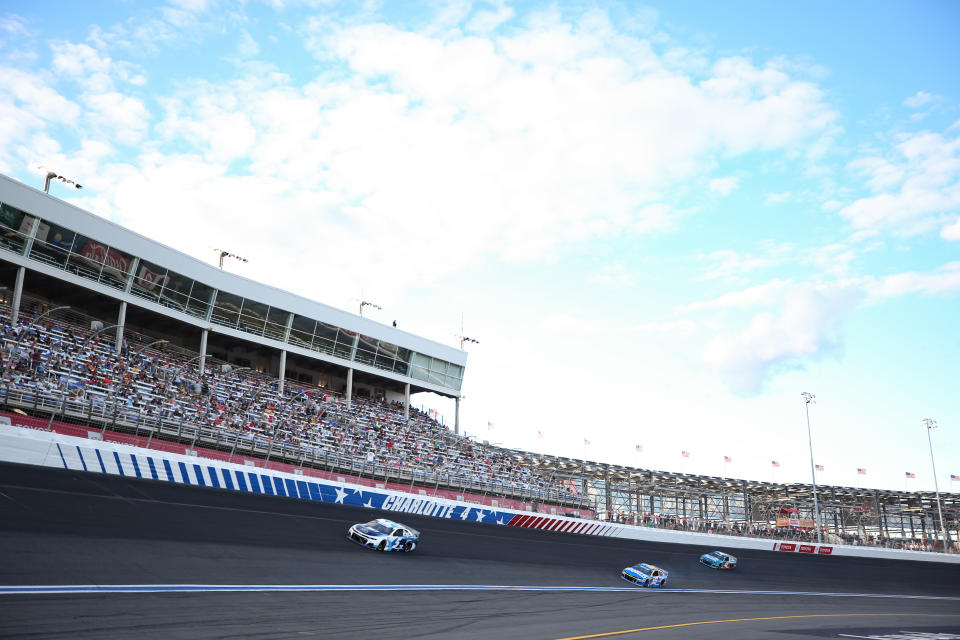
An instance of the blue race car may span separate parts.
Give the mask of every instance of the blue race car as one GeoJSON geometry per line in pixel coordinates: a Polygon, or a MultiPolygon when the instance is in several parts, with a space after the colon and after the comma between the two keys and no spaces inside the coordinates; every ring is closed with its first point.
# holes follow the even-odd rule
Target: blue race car
{"type": "Polygon", "coordinates": [[[668,577],[668,572],[660,568],[644,563],[640,563],[623,569],[621,576],[624,579],[639,586],[648,587],[662,587],[666,585],[668,577]]]}
{"type": "Polygon", "coordinates": [[[718,550],[701,555],[700,559],[700,563],[712,568],[717,569],[731,570],[736,568],[737,564],[737,558],[722,551],[718,550]]]}
{"type": "Polygon", "coordinates": [[[419,541],[420,533],[409,527],[387,519],[377,519],[369,522],[351,526],[348,532],[348,539],[367,548],[383,551],[398,551],[409,552],[415,549],[419,541]]]}

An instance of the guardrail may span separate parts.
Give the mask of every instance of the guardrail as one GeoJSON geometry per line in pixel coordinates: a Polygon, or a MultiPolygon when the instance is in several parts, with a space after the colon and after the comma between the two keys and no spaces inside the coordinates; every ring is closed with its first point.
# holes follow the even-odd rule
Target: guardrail
{"type": "Polygon", "coordinates": [[[33,414],[49,414],[50,423],[59,418],[100,427],[102,433],[108,430],[188,444],[192,447],[208,447],[229,453],[230,457],[243,455],[332,471],[388,482],[405,483],[430,489],[442,489],[502,497],[523,502],[544,503],[561,508],[592,511],[583,499],[574,502],[566,492],[544,490],[536,486],[518,487],[508,484],[486,481],[450,472],[433,472],[413,467],[403,468],[372,464],[361,458],[356,458],[318,444],[312,446],[283,443],[258,435],[241,434],[206,425],[198,425],[185,415],[174,418],[145,414],[123,401],[112,398],[73,399],[58,390],[40,392],[31,387],[7,383],[0,387],[2,406],[29,410],[33,414]]]}

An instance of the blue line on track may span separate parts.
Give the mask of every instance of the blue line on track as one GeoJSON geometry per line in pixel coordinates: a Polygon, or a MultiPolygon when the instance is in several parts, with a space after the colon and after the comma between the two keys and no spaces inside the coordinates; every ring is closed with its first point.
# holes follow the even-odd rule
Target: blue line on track
{"type": "Polygon", "coordinates": [[[203,585],[150,584],[144,585],[48,585],[26,586],[0,586],[0,595],[21,595],[107,593],[260,592],[312,592],[335,591],[529,591],[552,592],[604,592],[677,593],[799,596],[879,598],[960,601],[960,597],[941,596],[856,593],[802,592],[747,590],[686,589],[643,589],[632,587],[527,586],[491,585],[203,585]]]}

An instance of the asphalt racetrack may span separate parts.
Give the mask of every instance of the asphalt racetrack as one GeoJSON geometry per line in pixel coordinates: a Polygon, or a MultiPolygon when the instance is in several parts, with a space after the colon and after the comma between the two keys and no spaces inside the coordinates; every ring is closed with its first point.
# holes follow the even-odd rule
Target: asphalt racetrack
{"type": "Polygon", "coordinates": [[[793,555],[734,549],[742,566],[730,573],[700,567],[696,558],[709,548],[559,534],[448,520],[376,512],[372,510],[159,482],[0,463],[0,638],[528,638],[815,638],[904,636],[903,632],[960,635],[960,565],[793,555]],[[421,545],[413,554],[383,554],[363,549],[344,538],[348,525],[384,514],[421,530],[421,545]],[[644,560],[671,572],[667,591],[636,589],[618,578],[621,568],[644,560]],[[59,587],[25,593],[23,587],[59,587]]]}

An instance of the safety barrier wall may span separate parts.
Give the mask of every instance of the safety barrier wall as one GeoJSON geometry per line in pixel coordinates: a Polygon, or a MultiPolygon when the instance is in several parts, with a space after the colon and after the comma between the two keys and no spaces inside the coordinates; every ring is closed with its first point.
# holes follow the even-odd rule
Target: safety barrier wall
{"type": "Polygon", "coordinates": [[[15,426],[0,424],[0,460],[5,461],[140,478],[340,504],[404,513],[558,532],[736,549],[753,549],[827,557],[836,555],[909,560],[960,563],[960,556],[844,545],[815,545],[751,538],[659,529],[493,507],[433,496],[425,496],[325,479],[224,461],[143,448],[15,426]]]}
{"type": "Polygon", "coordinates": [[[350,484],[417,494],[434,496],[497,508],[503,508],[521,511],[569,515],[580,518],[593,519],[593,513],[590,509],[552,505],[483,494],[472,493],[468,490],[454,490],[416,486],[409,482],[385,481],[381,478],[357,476],[345,471],[329,471],[308,467],[302,467],[276,460],[270,460],[244,455],[241,451],[231,454],[226,451],[186,445],[128,433],[123,433],[0,411],[0,424],[25,427],[45,431],[51,430],[63,435],[106,440],[110,442],[169,453],[192,455],[202,458],[210,458],[289,473],[297,471],[308,477],[331,479],[350,484]]]}

